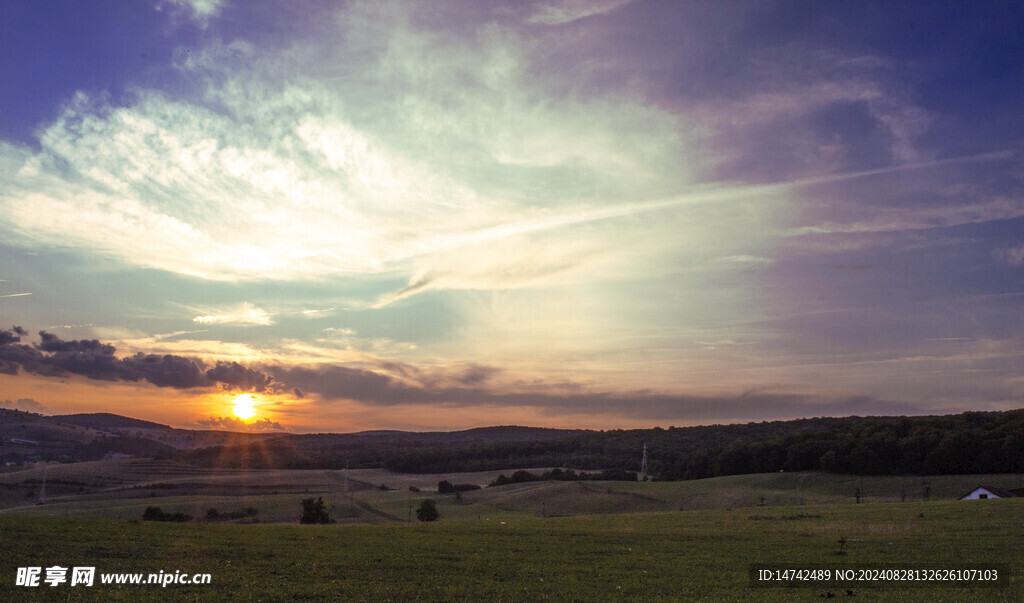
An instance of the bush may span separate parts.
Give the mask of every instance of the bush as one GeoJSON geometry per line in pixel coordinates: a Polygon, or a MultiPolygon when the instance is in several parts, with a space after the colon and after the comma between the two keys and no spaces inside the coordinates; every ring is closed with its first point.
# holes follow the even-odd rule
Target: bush
{"type": "Polygon", "coordinates": [[[214,508],[209,509],[206,515],[206,519],[209,521],[226,521],[242,519],[250,517],[253,517],[258,514],[258,509],[253,507],[249,507],[243,510],[223,512],[219,512],[214,508]]]}
{"type": "Polygon", "coordinates": [[[321,496],[315,500],[312,498],[302,500],[302,514],[300,519],[300,523],[307,524],[325,524],[332,523],[321,496]]]}
{"type": "Polygon", "coordinates": [[[424,499],[416,512],[416,514],[418,519],[424,522],[435,521],[440,517],[435,502],[429,499],[424,499]]]}
{"type": "Polygon", "coordinates": [[[154,521],[187,522],[191,521],[192,517],[182,513],[172,513],[174,514],[163,512],[159,507],[151,506],[144,511],[143,520],[154,521]]]}

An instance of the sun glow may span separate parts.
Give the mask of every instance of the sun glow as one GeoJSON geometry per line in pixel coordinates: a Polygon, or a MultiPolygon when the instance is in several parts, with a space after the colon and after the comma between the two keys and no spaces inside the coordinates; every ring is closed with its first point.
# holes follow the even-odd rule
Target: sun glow
{"type": "Polygon", "coordinates": [[[239,394],[234,399],[233,414],[238,418],[244,421],[251,419],[256,415],[255,405],[255,401],[252,394],[239,394]]]}

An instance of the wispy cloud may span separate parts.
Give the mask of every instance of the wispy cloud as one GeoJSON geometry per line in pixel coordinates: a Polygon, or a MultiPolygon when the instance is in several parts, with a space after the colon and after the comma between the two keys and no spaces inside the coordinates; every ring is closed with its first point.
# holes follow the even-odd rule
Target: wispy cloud
{"type": "Polygon", "coordinates": [[[200,310],[207,313],[197,315],[192,318],[192,322],[204,325],[221,324],[250,325],[273,325],[273,314],[247,302],[220,310],[200,310]]]}
{"type": "Polygon", "coordinates": [[[1012,247],[995,251],[994,254],[996,257],[1010,266],[1020,266],[1024,265],[1024,244],[1020,244],[1012,247]]]}
{"type": "MultiPolygon", "coordinates": [[[[216,46],[192,53],[182,66],[185,77],[210,79],[209,103],[188,102],[155,92],[142,92],[134,102],[117,109],[80,95],[42,136],[43,154],[22,158],[21,181],[10,185],[3,208],[22,236],[41,243],[85,246],[134,264],[213,279],[306,279],[332,275],[445,273],[433,286],[471,282],[482,285],[481,274],[517,274],[526,283],[538,257],[555,266],[573,266],[581,246],[547,242],[509,247],[500,258],[483,251],[491,240],[581,223],[579,219],[547,219],[545,208],[524,206],[523,190],[505,185],[519,171],[538,183],[534,191],[560,205],[588,207],[574,200],[585,187],[657,186],[668,172],[651,173],[651,166],[664,163],[675,147],[674,117],[633,99],[582,101],[560,108],[541,101],[530,89],[528,61],[512,31],[465,40],[466,47],[454,48],[431,33],[402,28],[394,14],[380,16],[395,27],[380,60],[364,66],[364,89],[387,85],[408,91],[395,101],[365,104],[359,110],[389,115],[390,128],[367,127],[368,121],[338,107],[347,100],[345,91],[299,73],[287,77],[271,69],[259,74],[238,65],[274,62],[247,44],[216,46]],[[485,151],[482,164],[467,172],[458,172],[469,140],[485,151]],[[477,83],[447,100],[433,95],[468,75],[477,83]],[[465,268],[444,253],[466,253],[475,244],[476,265],[465,268]],[[428,140],[443,147],[428,155],[416,153],[428,140]],[[57,172],[57,164],[72,167],[74,178],[57,172]],[[466,59],[484,52],[483,63],[466,59]],[[521,224],[523,215],[541,218],[521,224]],[[239,126],[260,122],[259,130],[239,126]],[[488,170],[498,177],[480,178],[488,170]]],[[[541,276],[552,273],[551,265],[537,268],[541,276]]],[[[596,237],[584,247],[603,245],[596,237]]],[[[633,210],[613,210],[622,217],[633,210]]]]}
{"type": "Polygon", "coordinates": [[[634,0],[549,0],[539,2],[530,7],[530,12],[526,18],[527,22],[549,25],[560,25],[584,18],[605,13],[627,4],[634,0]]]}
{"type": "Polygon", "coordinates": [[[209,24],[210,20],[218,15],[223,8],[226,0],[156,0],[156,10],[166,10],[180,17],[191,20],[200,27],[205,29],[209,24]]]}

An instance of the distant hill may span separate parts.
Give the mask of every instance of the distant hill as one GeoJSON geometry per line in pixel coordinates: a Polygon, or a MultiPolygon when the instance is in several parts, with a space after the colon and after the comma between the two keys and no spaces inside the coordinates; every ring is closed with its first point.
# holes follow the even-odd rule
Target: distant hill
{"type": "Polygon", "coordinates": [[[140,457],[167,456],[176,450],[228,445],[277,437],[277,434],[256,434],[175,429],[162,424],[108,413],[93,413],[49,416],[17,410],[0,409],[0,463],[17,463],[41,461],[57,461],[68,462],[100,459],[112,453],[140,457]]]}
{"type": "Polygon", "coordinates": [[[51,417],[29,412],[4,409],[0,409],[0,462],[19,462],[33,460],[75,459],[74,450],[83,445],[108,435],[106,432],[82,426],[56,421],[51,417]]]}
{"type": "Polygon", "coordinates": [[[647,451],[648,478],[667,481],[746,474],[805,471],[863,475],[915,475],[1024,473],[1024,410],[996,412],[968,412],[946,416],[820,418],[727,425],[602,431],[496,426],[449,432],[378,431],[346,434],[257,434],[188,430],[106,413],[50,416],[4,409],[0,415],[0,461],[83,460],[98,458],[111,453],[168,458],[199,466],[295,469],[385,469],[406,473],[448,473],[558,467],[583,471],[606,470],[639,472],[643,450],[647,451]]]}
{"type": "Polygon", "coordinates": [[[581,433],[587,430],[546,428],[519,426],[489,426],[456,431],[441,431],[419,432],[396,430],[370,430],[346,434],[317,434],[343,437],[352,436],[383,437],[409,438],[422,440],[467,441],[536,441],[561,438],[577,433],[581,433]]]}
{"type": "Polygon", "coordinates": [[[50,419],[64,423],[102,430],[143,429],[156,429],[171,430],[171,426],[109,413],[83,413],[85,414],[52,415],[50,419]]]}
{"type": "Polygon", "coordinates": [[[497,442],[538,441],[557,440],[585,433],[589,430],[543,428],[516,426],[496,426],[490,427],[475,428],[457,432],[453,432],[449,435],[470,440],[497,442]]]}
{"type": "Polygon", "coordinates": [[[1024,473],[1024,410],[997,412],[969,412],[947,416],[819,418],[729,425],[602,431],[545,429],[513,426],[491,427],[452,432],[287,435],[271,440],[176,452],[178,460],[206,466],[301,469],[384,468],[403,473],[452,473],[540,467],[559,467],[590,471],[609,469],[638,472],[644,448],[647,452],[649,478],[671,481],[745,474],[802,471],[823,471],[836,474],[881,475],[914,475],[1024,473]]]}

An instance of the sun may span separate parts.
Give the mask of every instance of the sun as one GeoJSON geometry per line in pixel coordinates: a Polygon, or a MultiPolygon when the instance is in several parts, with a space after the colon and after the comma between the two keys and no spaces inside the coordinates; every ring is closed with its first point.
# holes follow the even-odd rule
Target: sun
{"type": "Polygon", "coordinates": [[[233,414],[238,418],[244,421],[251,419],[257,414],[254,407],[255,401],[252,394],[238,394],[234,399],[233,414]]]}

